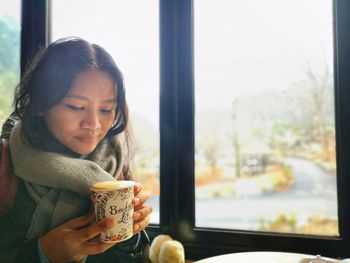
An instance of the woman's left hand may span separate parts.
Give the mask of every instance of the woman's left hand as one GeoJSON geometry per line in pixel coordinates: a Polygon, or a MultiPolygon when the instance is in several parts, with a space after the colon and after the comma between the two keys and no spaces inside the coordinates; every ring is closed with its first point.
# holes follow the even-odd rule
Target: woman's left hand
{"type": "Polygon", "coordinates": [[[133,230],[134,234],[135,234],[145,229],[148,225],[150,221],[150,215],[152,211],[153,210],[151,206],[146,205],[145,203],[149,197],[148,195],[144,194],[141,193],[142,185],[140,184],[135,184],[134,191],[134,196],[135,196],[133,200],[134,208],[133,220],[134,220],[133,230]]]}

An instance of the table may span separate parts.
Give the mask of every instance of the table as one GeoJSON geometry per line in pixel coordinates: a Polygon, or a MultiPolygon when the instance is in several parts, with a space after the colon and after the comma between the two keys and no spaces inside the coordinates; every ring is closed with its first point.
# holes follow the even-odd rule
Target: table
{"type": "Polygon", "coordinates": [[[194,263],[256,263],[305,263],[309,262],[316,263],[336,263],[334,262],[341,263],[350,262],[350,260],[338,260],[330,258],[323,257],[316,260],[316,256],[312,255],[302,254],[297,253],[277,252],[244,252],[240,253],[235,253],[222,255],[200,260],[194,263]],[[306,259],[315,259],[311,261],[306,259]]]}

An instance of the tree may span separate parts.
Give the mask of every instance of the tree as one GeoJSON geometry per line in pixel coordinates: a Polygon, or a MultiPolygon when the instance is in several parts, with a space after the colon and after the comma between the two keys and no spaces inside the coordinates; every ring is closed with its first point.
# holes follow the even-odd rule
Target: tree
{"type": "Polygon", "coordinates": [[[311,89],[310,89],[313,105],[311,105],[311,110],[314,117],[312,121],[313,125],[315,128],[315,136],[316,138],[320,135],[321,144],[324,152],[325,152],[325,159],[328,160],[329,156],[328,134],[327,129],[327,120],[325,115],[325,111],[327,94],[327,89],[329,85],[330,75],[329,69],[326,63],[325,69],[322,75],[318,76],[311,71],[311,69],[308,69],[307,74],[308,79],[311,84],[311,89]]]}
{"type": "Polygon", "coordinates": [[[0,19],[0,124],[4,121],[11,111],[11,107],[14,89],[19,79],[20,69],[19,56],[20,58],[20,33],[19,35],[20,28],[18,23],[13,17],[5,16],[0,19]]]}
{"type": "Polygon", "coordinates": [[[218,141],[213,140],[211,141],[207,141],[205,146],[204,153],[206,159],[212,171],[214,171],[217,165],[217,161],[218,157],[217,158],[218,152],[218,141]]]}
{"type": "Polygon", "coordinates": [[[233,145],[235,152],[235,164],[236,176],[238,179],[241,175],[241,158],[239,140],[239,135],[237,127],[237,119],[238,115],[237,104],[237,99],[234,99],[233,103],[232,104],[232,110],[233,130],[233,134],[232,139],[233,145]]]}

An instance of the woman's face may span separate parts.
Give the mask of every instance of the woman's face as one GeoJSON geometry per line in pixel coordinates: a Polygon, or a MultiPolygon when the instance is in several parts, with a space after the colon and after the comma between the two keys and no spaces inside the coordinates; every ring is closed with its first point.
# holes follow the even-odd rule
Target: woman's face
{"type": "Polygon", "coordinates": [[[67,95],[61,102],[44,113],[44,117],[47,127],[56,139],[62,144],[71,150],[79,154],[89,154],[95,149],[97,145],[104,137],[113,124],[115,118],[116,94],[113,81],[107,73],[88,69],[79,73],[73,82],[71,87],[67,95]]]}

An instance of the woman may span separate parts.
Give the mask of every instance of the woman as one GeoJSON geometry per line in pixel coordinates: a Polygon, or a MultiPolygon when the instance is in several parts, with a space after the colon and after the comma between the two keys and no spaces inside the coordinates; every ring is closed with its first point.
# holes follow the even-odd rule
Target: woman
{"type": "Polygon", "coordinates": [[[106,244],[98,241],[98,235],[115,224],[112,220],[106,219],[96,224],[91,208],[89,185],[98,181],[113,180],[132,180],[128,165],[130,146],[129,142],[128,113],[122,75],[110,55],[101,47],[78,38],[65,38],[57,41],[48,46],[34,61],[22,79],[15,92],[16,117],[12,118],[3,126],[8,128],[3,134],[9,134],[8,127],[12,129],[10,133],[10,149],[15,173],[20,179],[14,206],[9,213],[0,218],[0,227],[3,236],[0,240],[0,262],[70,262],[74,261],[101,262],[123,262],[142,261],[143,245],[149,241],[144,231],[149,222],[151,207],[144,204],[148,197],[140,194],[141,186],[135,185],[134,211],[134,238],[117,244],[106,244]]]}

